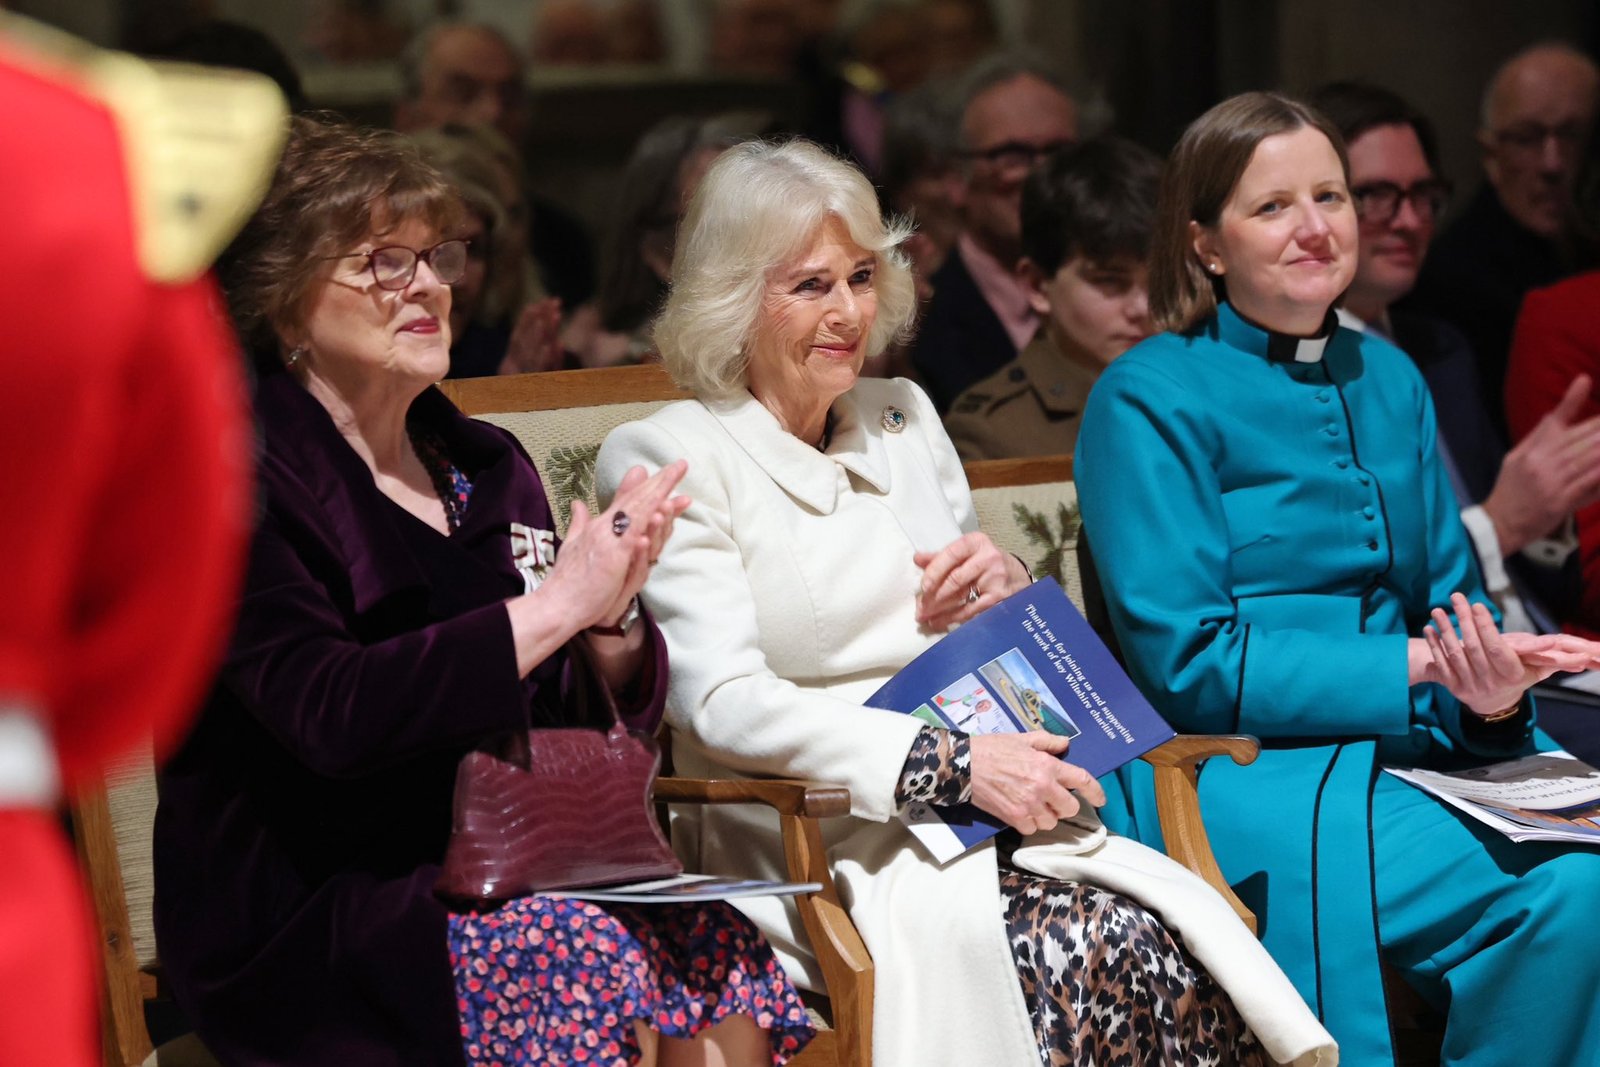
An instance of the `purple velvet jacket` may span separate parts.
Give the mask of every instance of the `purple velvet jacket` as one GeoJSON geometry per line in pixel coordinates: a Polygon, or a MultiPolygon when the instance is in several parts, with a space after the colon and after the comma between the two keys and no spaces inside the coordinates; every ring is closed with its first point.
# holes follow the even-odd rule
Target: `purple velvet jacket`
{"type": "MultiPolygon", "coordinates": [[[[263,439],[259,478],[263,499],[241,610],[220,680],[188,742],[162,772],[155,834],[156,926],[162,965],[181,1008],[222,1063],[233,1065],[439,1065],[462,1061],[444,909],[431,893],[450,829],[454,768],[475,742],[500,732],[554,722],[560,717],[560,653],[519,680],[504,600],[524,591],[511,557],[509,523],[553,531],[550,509],[533,465],[508,433],[465,417],[432,388],[416,400],[410,416],[440,434],[452,459],[475,484],[461,527],[447,539],[388,500],[320,405],[284,373],[264,375],[255,402],[263,439]]],[[[665,646],[651,623],[649,666],[623,712],[632,728],[653,730],[665,703],[665,646]]]]}

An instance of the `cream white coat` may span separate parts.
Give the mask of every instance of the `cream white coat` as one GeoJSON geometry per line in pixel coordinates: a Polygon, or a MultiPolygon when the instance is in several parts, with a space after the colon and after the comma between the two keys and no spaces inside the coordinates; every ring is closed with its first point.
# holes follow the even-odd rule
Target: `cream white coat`
{"type": "MultiPolygon", "coordinates": [[[[728,400],[677,403],[611,433],[600,453],[596,476],[604,499],[633,464],[654,470],[682,456],[691,462],[680,491],[692,497],[645,589],[644,597],[667,639],[671,672],[668,711],[676,769],[686,775],[786,776],[842,784],[850,790],[853,816],[824,826],[837,886],[875,961],[874,1063],[880,1067],[965,1063],[1033,1067],[1039,1059],[1005,934],[994,849],[980,846],[940,869],[895,818],[894,791],[919,719],[863,707],[860,702],[941,635],[918,627],[914,603],[922,571],[911,562],[914,551],[939,549],[978,524],[960,463],[928,399],[909,381],[864,379],[835,403],[833,439],[825,455],[789,434],[746,392],[728,400]],[[885,430],[884,412],[892,407],[906,416],[900,432],[885,430]]],[[[759,877],[785,876],[777,822],[754,807],[712,807],[675,812],[674,842],[695,870],[759,877]]],[[[820,976],[788,900],[755,897],[739,905],[760,925],[798,985],[820,988],[820,976]]]]}
{"type": "MultiPolygon", "coordinates": [[[[920,719],[861,706],[864,699],[942,635],[918,627],[914,602],[921,576],[912,553],[937,550],[978,525],[958,457],[927,397],[909,381],[864,379],[834,404],[834,434],[826,455],[791,436],[747,392],[726,400],[678,402],[612,432],[601,449],[596,473],[602,499],[608,499],[629,466],[657,469],[681,457],[691,462],[681,488],[694,502],[680,519],[642,595],[668,640],[671,674],[667,713],[677,771],[690,776],[781,776],[841,784],[850,790],[852,814],[823,827],[836,885],[876,964],[873,1059],[876,1067],[983,1064],[987,1067],[1035,1067],[1040,1061],[1002,918],[995,850],[984,844],[939,868],[895,817],[894,790],[920,719]],[[900,430],[887,430],[891,410],[904,415],[900,430]]],[[[1337,1049],[1281,972],[1218,896],[1179,865],[1135,842],[1107,838],[1092,814],[1019,849],[1017,861],[1045,876],[1092,882],[1132,896],[1160,915],[1230,994],[1269,1052],[1280,1062],[1331,1067],[1337,1049]]],[[[674,843],[692,870],[782,880],[786,875],[777,818],[751,807],[689,807],[674,811],[674,843]]],[[[738,901],[764,932],[797,985],[820,990],[822,981],[789,897],[738,901]]]]}

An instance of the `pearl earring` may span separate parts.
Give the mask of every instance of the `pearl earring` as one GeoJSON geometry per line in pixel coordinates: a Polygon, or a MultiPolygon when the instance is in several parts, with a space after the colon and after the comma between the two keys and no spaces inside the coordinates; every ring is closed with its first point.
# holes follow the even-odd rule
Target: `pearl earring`
{"type": "Polygon", "coordinates": [[[296,346],[290,353],[286,361],[286,367],[293,368],[308,351],[304,346],[296,346]]]}

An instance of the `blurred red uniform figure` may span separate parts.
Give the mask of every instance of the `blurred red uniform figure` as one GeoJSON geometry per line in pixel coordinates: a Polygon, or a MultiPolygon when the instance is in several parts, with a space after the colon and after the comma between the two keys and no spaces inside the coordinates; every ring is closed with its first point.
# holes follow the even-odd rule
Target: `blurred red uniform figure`
{"type": "Polygon", "coordinates": [[[38,28],[0,14],[0,243],[8,266],[0,292],[0,455],[12,486],[0,515],[0,1065],[98,1065],[94,924],[57,811],[64,797],[138,742],[153,738],[158,754],[174,744],[208,682],[229,630],[248,530],[250,439],[241,365],[215,287],[202,275],[261,187],[245,170],[266,170],[278,142],[275,91],[252,79],[223,77],[220,92],[202,88],[216,78],[193,71],[170,79],[133,60],[56,39],[42,52],[38,28]],[[215,135],[219,126],[257,129],[257,144],[192,146],[215,135]],[[241,100],[255,116],[188,116],[204,100],[226,112],[241,100]]]}
{"type": "MultiPolygon", "coordinates": [[[[1533,432],[1540,419],[1561,404],[1576,378],[1583,374],[1594,384],[1600,380],[1600,271],[1589,271],[1526,294],[1515,324],[1505,389],[1508,424],[1513,441],[1519,441],[1533,432]]],[[[1562,605],[1562,629],[1600,640],[1600,502],[1579,507],[1575,514],[1579,584],[1569,603],[1562,605]]],[[[1579,421],[1600,414],[1600,396],[1591,391],[1570,421],[1579,421]]],[[[1570,458],[1573,462],[1589,466],[1598,461],[1591,452],[1581,452],[1570,458]]]]}

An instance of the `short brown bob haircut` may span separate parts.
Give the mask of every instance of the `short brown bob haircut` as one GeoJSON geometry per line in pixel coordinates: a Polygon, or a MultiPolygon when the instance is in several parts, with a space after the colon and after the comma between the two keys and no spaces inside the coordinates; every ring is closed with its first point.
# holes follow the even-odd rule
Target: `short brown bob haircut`
{"type": "Polygon", "coordinates": [[[1324,134],[1335,148],[1348,184],[1349,166],[1344,139],[1328,119],[1309,106],[1278,93],[1248,92],[1225,100],[1201,115],[1185,131],[1164,168],[1156,211],[1149,282],[1149,307],[1156,328],[1185,334],[1211,316],[1226,295],[1224,279],[1207,273],[1194,250],[1190,222],[1213,228],[1260,142],[1269,137],[1311,126],[1324,134]]]}
{"type": "Polygon", "coordinates": [[[456,191],[403,136],[390,132],[358,129],[328,116],[303,116],[292,119],[287,144],[263,203],[228,250],[218,268],[233,319],[250,352],[257,356],[283,348],[282,335],[299,327],[311,292],[336,266],[333,257],[359,250],[369,239],[380,239],[408,221],[422,221],[445,239],[464,225],[464,208],[456,191]]]}

